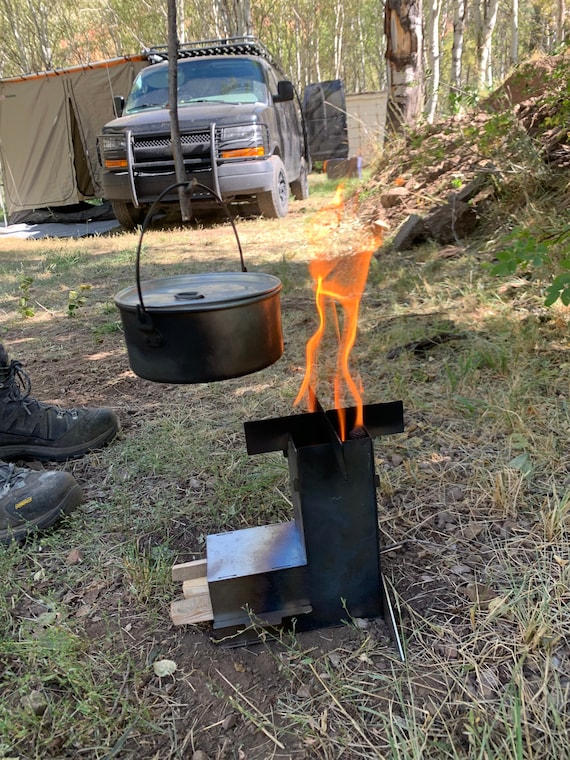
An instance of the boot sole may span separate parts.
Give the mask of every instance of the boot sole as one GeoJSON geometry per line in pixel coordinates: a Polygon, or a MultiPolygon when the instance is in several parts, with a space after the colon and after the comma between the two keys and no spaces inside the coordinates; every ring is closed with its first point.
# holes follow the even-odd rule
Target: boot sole
{"type": "Polygon", "coordinates": [[[24,444],[9,446],[0,446],[0,459],[6,461],[17,459],[32,459],[40,461],[64,461],[79,458],[92,451],[102,448],[116,438],[120,429],[119,424],[113,428],[107,431],[90,441],[84,442],[79,446],[77,445],[69,447],[55,447],[48,444],[42,445],[28,445],[24,444]]]}
{"type": "Polygon", "coordinates": [[[50,511],[43,514],[34,520],[31,520],[14,529],[8,529],[0,531],[0,544],[8,544],[13,541],[18,542],[22,542],[31,535],[36,532],[48,529],[62,517],[69,514],[81,504],[82,498],[82,492],[79,484],[74,484],[63,496],[59,503],[50,511]]]}

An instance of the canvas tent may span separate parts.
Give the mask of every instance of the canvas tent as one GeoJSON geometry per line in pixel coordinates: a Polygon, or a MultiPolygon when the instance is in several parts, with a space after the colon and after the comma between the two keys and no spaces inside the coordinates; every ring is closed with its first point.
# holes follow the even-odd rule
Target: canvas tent
{"type": "Polygon", "coordinates": [[[113,96],[127,94],[138,71],[148,63],[144,56],[127,56],[117,59],[59,70],[0,80],[0,158],[4,190],[4,200],[8,213],[47,207],[62,207],[102,195],[100,168],[97,156],[96,139],[101,127],[114,117],[113,96]]]}

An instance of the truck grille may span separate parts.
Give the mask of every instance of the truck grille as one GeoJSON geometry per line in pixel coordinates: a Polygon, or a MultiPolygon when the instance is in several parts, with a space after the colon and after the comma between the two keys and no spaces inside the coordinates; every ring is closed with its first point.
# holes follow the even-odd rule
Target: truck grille
{"type": "MultiPolygon", "coordinates": [[[[143,167],[148,170],[152,165],[163,168],[167,164],[173,164],[170,135],[151,136],[147,135],[133,135],[133,153],[135,170],[143,167]]],[[[181,139],[184,158],[193,165],[210,164],[210,132],[201,131],[182,134],[181,139]]],[[[216,141],[219,145],[220,130],[216,130],[216,141]]]]}

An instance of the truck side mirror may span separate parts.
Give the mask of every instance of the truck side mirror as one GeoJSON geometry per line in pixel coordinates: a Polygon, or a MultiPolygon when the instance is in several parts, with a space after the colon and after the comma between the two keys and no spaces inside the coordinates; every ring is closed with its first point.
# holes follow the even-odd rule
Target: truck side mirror
{"type": "Polygon", "coordinates": [[[295,94],[294,86],[290,81],[286,80],[282,80],[278,82],[278,90],[277,95],[273,95],[273,102],[285,102],[294,100],[295,94]]]}
{"type": "Polygon", "coordinates": [[[113,103],[114,113],[117,118],[123,115],[122,114],[124,109],[125,101],[123,96],[113,96],[113,103]]]}

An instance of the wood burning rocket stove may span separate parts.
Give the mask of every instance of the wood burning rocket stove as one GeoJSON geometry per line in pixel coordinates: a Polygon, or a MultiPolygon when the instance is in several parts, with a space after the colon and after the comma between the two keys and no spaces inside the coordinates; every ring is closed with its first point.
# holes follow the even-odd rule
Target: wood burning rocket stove
{"type": "Polygon", "coordinates": [[[188,582],[188,590],[203,594],[205,581],[211,607],[201,619],[212,619],[215,636],[234,643],[243,643],[253,618],[259,625],[269,627],[294,625],[297,631],[336,625],[351,618],[383,617],[403,659],[403,653],[388,596],[381,573],[376,494],[378,482],[374,467],[373,437],[403,432],[403,405],[398,401],[363,406],[363,426],[355,427],[356,408],[341,410],[345,416],[346,440],[341,440],[339,410],[316,412],[245,423],[247,450],[250,455],[282,450],[288,461],[294,514],[292,521],[207,536],[206,578],[188,582]]]}

